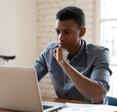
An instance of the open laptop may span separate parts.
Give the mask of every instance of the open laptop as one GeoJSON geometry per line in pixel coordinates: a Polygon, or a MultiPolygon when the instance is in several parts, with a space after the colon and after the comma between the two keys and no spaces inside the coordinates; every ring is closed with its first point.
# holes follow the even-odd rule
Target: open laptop
{"type": "Polygon", "coordinates": [[[39,87],[37,79],[37,76],[35,71],[34,68],[30,67],[15,67],[11,66],[8,67],[4,66],[0,66],[0,109],[16,110],[26,112],[49,112],[58,108],[60,108],[64,106],[64,104],[62,103],[56,103],[58,104],[53,103],[53,105],[47,102],[48,105],[47,106],[45,101],[44,103],[45,107],[43,109],[42,102],[39,87]]]}

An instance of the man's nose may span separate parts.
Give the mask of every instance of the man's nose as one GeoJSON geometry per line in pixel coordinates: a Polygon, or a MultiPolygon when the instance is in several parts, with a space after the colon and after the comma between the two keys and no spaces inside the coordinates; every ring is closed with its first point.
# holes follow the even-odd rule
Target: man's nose
{"type": "Polygon", "coordinates": [[[60,33],[58,36],[58,40],[62,41],[63,39],[64,41],[64,37],[63,33],[60,33]]]}

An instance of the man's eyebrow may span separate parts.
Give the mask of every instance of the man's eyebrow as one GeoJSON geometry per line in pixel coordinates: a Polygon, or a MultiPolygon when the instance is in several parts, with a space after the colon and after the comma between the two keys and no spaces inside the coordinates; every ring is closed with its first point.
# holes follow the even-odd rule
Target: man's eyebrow
{"type": "MultiPolygon", "coordinates": [[[[65,28],[67,29],[63,29],[63,31],[66,30],[72,30],[72,28],[65,28]]],[[[57,28],[55,28],[55,30],[60,30],[57,28]]]]}
{"type": "Polygon", "coordinates": [[[57,28],[55,28],[55,30],[60,30],[57,28]]]}
{"type": "Polygon", "coordinates": [[[65,29],[62,31],[70,31],[74,29],[69,28],[71,29],[65,29]]]}

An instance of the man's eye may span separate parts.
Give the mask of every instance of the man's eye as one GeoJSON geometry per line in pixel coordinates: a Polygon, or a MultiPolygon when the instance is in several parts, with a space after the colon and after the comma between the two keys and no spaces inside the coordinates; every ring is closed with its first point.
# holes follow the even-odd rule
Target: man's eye
{"type": "Polygon", "coordinates": [[[64,34],[69,35],[70,33],[71,32],[65,31],[64,34]]]}
{"type": "Polygon", "coordinates": [[[60,31],[56,31],[56,32],[59,36],[60,32],[60,31]]]}

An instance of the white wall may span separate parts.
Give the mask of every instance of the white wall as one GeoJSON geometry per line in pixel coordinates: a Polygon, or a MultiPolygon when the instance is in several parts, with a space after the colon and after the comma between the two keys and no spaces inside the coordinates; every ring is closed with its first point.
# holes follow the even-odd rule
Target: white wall
{"type": "Polygon", "coordinates": [[[14,62],[17,65],[32,65],[36,55],[37,43],[36,45],[37,31],[37,9],[36,4],[37,6],[37,1],[35,0],[0,0],[0,54],[5,55],[16,55],[16,58],[14,62]]]}

